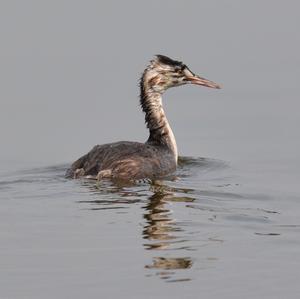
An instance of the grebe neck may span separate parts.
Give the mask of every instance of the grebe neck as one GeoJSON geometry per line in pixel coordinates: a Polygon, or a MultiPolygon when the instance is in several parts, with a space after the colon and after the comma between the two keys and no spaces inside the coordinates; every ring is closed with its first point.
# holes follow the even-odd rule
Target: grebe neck
{"type": "Polygon", "coordinates": [[[156,91],[149,87],[142,79],[141,84],[141,90],[140,101],[142,109],[145,113],[145,121],[150,134],[147,143],[157,145],[166,146],[173,154],[175,160],[177,164],[178,155],[177,146],[175,138],[164,111],[162,104],[162,92],[156,91]]]}

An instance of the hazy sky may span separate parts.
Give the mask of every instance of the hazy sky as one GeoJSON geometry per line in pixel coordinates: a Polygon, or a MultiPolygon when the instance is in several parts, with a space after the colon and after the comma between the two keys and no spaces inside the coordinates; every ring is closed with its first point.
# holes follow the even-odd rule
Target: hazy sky
{"type": "Polygon", "coordinates": [[[183,61],[195,72],[223,85],[222,91],[215,91],[188,86],[168,91],[165,102],[167,113],[174,128],[181,154],[228,158],[232,149],[226,144],[250,139],[265,140],[270,134],[275,141],[277,135],[286,143],[287,153],[299,151],[294,147],[299,145],[299,123],[300,33],[300,6],[298,1],[139,1],[0,1],[0,35],[1,39],[0,62],[1,87],[0,92],[0,160],[29,161],[52,163],[69,162],[89,149],[95,144],[118,140],[145,140],[147,135],[138,103],[138,78],[153,55],[160,53],[183,61]],[[191,145],[194,138],[206,141],[198,147],[191,145]],[[192,126],[195,130],[186,130],[192,126]]]}

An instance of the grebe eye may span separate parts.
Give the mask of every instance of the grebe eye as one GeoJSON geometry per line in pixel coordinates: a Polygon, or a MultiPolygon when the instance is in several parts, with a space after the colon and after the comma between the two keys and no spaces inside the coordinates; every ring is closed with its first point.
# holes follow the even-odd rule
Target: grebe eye
{"type": "Polygon", "coordinates": [[[174,72],[181,72],[182,68],[180,66],[176,66],[174,70],[176,71],[174,72]]]}

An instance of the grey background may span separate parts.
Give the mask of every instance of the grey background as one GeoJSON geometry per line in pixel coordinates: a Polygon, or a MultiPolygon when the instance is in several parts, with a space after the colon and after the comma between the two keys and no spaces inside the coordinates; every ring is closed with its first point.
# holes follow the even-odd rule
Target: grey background
{"type": "Polygon", "coordinates": [[[138,81],[141,73],[153,55],[159,53],[184,61],[195,72],[223,85],[223,90],[217,91],[188,86],[168,91],[165,97],[166,110],[176,136],[180,154],[213,157],[227,160],[246,159],[259,160],[259,156],[268,157],[271,151],[277,158],[298,157],[299,141],[299,109],[298,82],[300,75],[300,64],[299,5],[297,1],[0,1],[0,32],[1,36],[0,69],[1,82],[0,95],[0,131],[1,141],[0,160],[10,163],[33,162],[47,164],[72,161],[95,144],[119,140],[146,140],[147,134],[138,103],[138,81]]]}

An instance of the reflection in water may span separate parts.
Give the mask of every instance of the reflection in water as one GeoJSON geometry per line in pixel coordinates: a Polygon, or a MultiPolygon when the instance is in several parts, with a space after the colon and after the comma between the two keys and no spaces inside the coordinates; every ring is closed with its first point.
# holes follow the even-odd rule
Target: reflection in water
{"type": "Polygon", "coordinates": [[[96,183],[94,181],[81,181],[81,183],[88,191],[90,195],[96,197],[86,201],[78,201],[81,203],[89,203],[93,205],[92,210],[123,209],[128,208],[128,204],[131,204],[146,201],[144,219],[147,220],[142,233],[143,237],[147,241],[144,245],[146,250],[160,251],[165,250],[164,254],[153,257],[151,264],[145,265],[145,268],[159,270],[156,274],[167,281],[183,281],[190,280],[190,278],[173,279],[176,272],[169,270],[187,269],[191,268],[193,264],[192,258],[188,256],[183,257],[169,256],[170,252],[175,249],[177,253],[183,250],[192,250],[192,248],[181,246],[186,241],[178,237],[175,233],[184,232],[183,228],[178,225],[172,216],[172,212],[169,208],[169,204],[173,202],[192,203],[195,199],[187,195],[194,192],[194,189],[177,188],[169,186],[160,182],[156,182],[151,185],[139,185],[134,188],[129,188],[123,185],[114,184],[108,181],[104,181],[96,183]],[[175,246],[180,243],[180,248],[175,246]]]}
{"type": "Polygon", "coordinates": [[[98,210],[119,209],[123,209],[128,208],[128,204],[132,204],[137,203],[142,201],[146,195],[144,189],[133,188],[127,188],[122,185],[113,184],[111,181],[105,181],[97,182],[90,180],[82,180],[81,185],[85,187],[88,191],[91,196],[91,200],[81,200],[77,202],[82,203],[89,203],[93,204],[93,208],[90,210],[98,210]]]}
{"type": "Polygon", "coordinates": [[[174,222],[171,216],[171,211],[164,206],[166,206],[168,194],[164,194],[159,192],[160,193],[156,193],[149,198],[149,201],[145,209],[147,212],[144,216],[147,222],[143,232],[144,238],[150,241],[154,240],[157,242],[146,244],[147,249],[164,249],[168,248],[170,244],[168,241],[177,237],[171,234],[172,232],[176,231],[176,227],[174,222]]]}
{"type": "Polygon", "coordinates": [[[146,268],[152,268],[168,270],[171,269],[186,269],[191,267],[192,266],[192,262],[190,258],[189,257],[179,258],[168,258],[160,257],[157,257],[153,258],[153,264],[148,266],[147,264],[146,268]]]}
{"type": "MultiPolygon", "coordinates": [[[[143,231],[143,236],[148,242],[144,244],[146,250],[170,250],[170,248],[177,240],[176,232],[184,231],[183,229],[177,225],[175,220],[172,216],[172,212],[168,207],[169,202],[174,201],[191,202],[195,199],[188,197],[177,197],[172,193],[164,191],[163,186],[154,186],[154,189],[158,188],[157,192],[150,196],[148,203],[145,208],[146,212],[143,217],[146,219],[146,224],[143,231]]],[[[152,264],[144,266],[149,269],[157,269],[161,270],[157,274],[163,279],[170,279],[174,273],[166,270],[185,269],[191,268],[193,263],[191,257],[178,257],[160,256],[158,257],[153,257],[152,264]]],[[[184,278],[183,281],[190,280],[189,278],[184,278]]],[[[169,188],[166,185],[164,189],[169,188]]],[[[186,190],[187,192],[192,190],[186,190]]]]}
{"type": "MultiPolygon", "coordinates": [[[[271,250],[277,242],[287,243],[296,240],[300,227],[297,219],[282,218],[282,212],[276,209],[277,205],[269,194],[243,187],[243,181],[236,181],[235,172],[222,161],[207,159],[180,158],[175,181],[174,177],[151,185],[147,184],[125,185],[104,181],[99,182],[88,180],[68,180],[64,178],[65,166],[59,166],[13,172],[0,176],[0,187],[3,198],[15,200],[3,200],[3,205],[13,208],[26,208],[20,215],[19,223],[21,227],[26,215],[32,220],[30,209],[39,204],[44,208],[51,204],[50,214],[56,217],[58,213],[52,207],[58,209],[67,207],[67,210],[62,210],[56,227],[59,228],[71,219],[61,219],[65,214],[69,217],[74,215],[85,218],[90,225],[83,226],[79,234],[71,228],[71,243],[61,241],[61,237],[53,239],[66,255],[73,254],[73,235],[80,242],[82,232],[87,237],[84,247],[92,264],[90,252],[94,251],[97,258],[96,264],[104,259],[114,259],[110,273],[117,271],[124,263],[118,263],[122,257],[139,261],[139,274],[149,277],[162,279],[166,282],[179,282],[193,280],[206,275],[206,269],[212,269],[220,260],[230,261],[231,252],[238,249],[238,240],[245,240],[250,246],[256,238],[255,247],[260,241],[263,247],[269,238],[271,250]],[[79,203],[79,210],[76,205],[71,215],[66,200],[79,203]],[[105,254],[98,259],[104,241],[106,250],[105,254]],[[133,256],[136,252],[140,253],[139,257],[133,256]],[[116,249],[116,243],[122,245],[116,249]],[[138,225],[142,221],[142,228],[138,225]]],[[[45,229],[50,229],[48,215],[46,210],[39,218],[45,229]]],[[[41,234],[33,234],[39,238],[41,234]]],[[[74,220],[77,225],[81,224],[74,220]]],[[[86,267],[91,265],[87,262],[86,267]]]]}
{"type": "MultiPolygon", "coordinates": [[[[142,232],[142,238],[145,240],[143,244],[148,256],[151,255],[151,262],[147,261],[144,267],[148,270],[146,276],[158,275],[159,277],[167,282],[187,281],[192,279],[192,272],[186,270],[195,268],[195,256],[194,252],[198,250],[199,246],[220,242],[219,238],[212,236],[205,236],[197,241],[194,235],[191,237],[193,232],[189,222],[176,221],[170,206],[176,203],[176,212],[181,203],[184,207],[184,211],[191,207],[206,211],[203,205],[203,199],[217,198],[216,193],[211,194],[212,191],[207,191],[196,189],[186,188],[186,183],[191,184],[190,176],[193,176],[193,171],[204,172],[206,178],[209,173],[214,182],[214,179],[210,171],[215,170],[219,172],[226,167],[225,163],[216,160],[185,158],[181,157],[179,163],[177,174],[179,178],[179,183],[174,181],[174,177],[167,179],[162,182],[158,181],[151,184],[142,184],[128,185],[118,182],[104,181],[98,182],[91,180],[83,180],[77,181],[84,187],[82,192],[90,194],[88,199],[78,201],[81,203],[87,203],[92,205],[91,210],[111,210],[122,209],[130,214],[129,204],[143,204],[145,223],[142,232]],[[198,204],[201,197],[201,205],[198,204]]],[[[205,264],[213,258],[208,257],[201,261],[205,264]]],[[[219,197],[224,194],[221,193],[217,195],[219,197]]],[[[214,213],[216,207],[212,207],[214,213]]]]}

